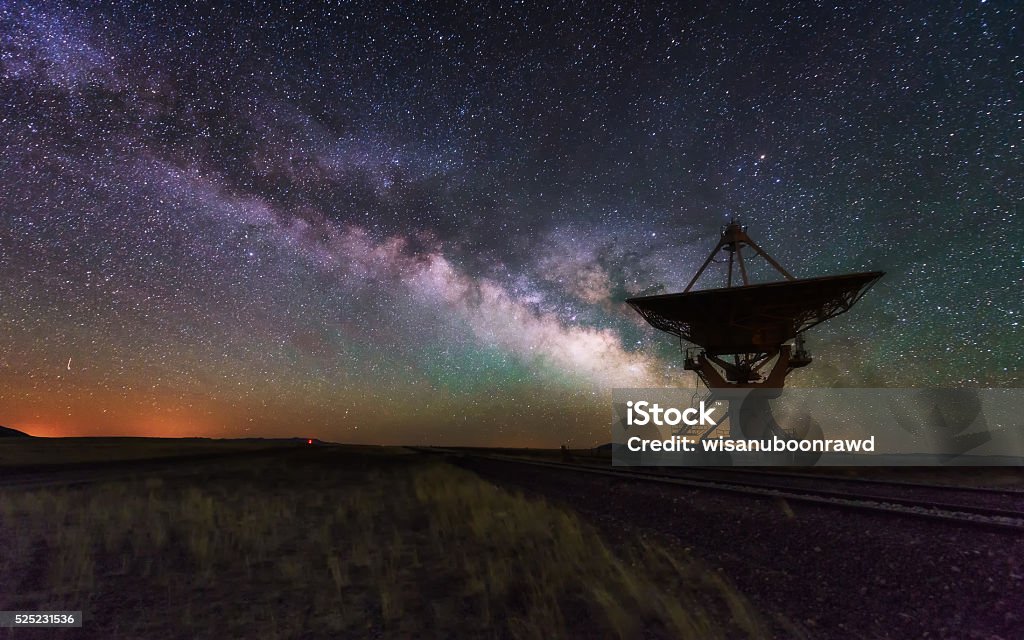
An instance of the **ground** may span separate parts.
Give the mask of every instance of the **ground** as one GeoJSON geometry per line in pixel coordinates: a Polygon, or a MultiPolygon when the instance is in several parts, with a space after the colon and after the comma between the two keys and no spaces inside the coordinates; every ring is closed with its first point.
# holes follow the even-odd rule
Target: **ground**
{"type": "Polygon", "coordinates": [[[640,540],[608,543],[604,534],[571,511],[490,483],[435,456],[388,448],[355,448],[241,443],[232,456],[229,444],[195,441],[171,448],[166,442],[125,441],[99,444],[106,457],[134,459],[134,463],[97,463],[98,453],[80,444],[77,455],[56,440],[53,468],[41,467],[40,441],[33,441],[24,459],[32,464],[9,466],[16,452],[5,442],[7,467],[0,470],[0,534],[8,547],[0,557],[0,610],[83,610],[84,628],[75,632],[34,630],[31,637],[196,638],[478,637],[483,638],[632,637],[672,638],[761,637],[770,634],[763,615],[721,575],[687,554],[640,540]],[[174,459],[148,460],[175,451],[174,459]]]}

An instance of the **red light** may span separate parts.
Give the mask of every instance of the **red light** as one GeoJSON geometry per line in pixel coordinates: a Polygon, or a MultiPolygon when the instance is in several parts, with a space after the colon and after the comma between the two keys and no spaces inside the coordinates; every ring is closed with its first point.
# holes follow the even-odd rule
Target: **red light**
{"type": "Polygon", "coordinates": [[[313,442],[313,440],[312,439],[308,439],[306,443],[311,445],[313,442]]]}

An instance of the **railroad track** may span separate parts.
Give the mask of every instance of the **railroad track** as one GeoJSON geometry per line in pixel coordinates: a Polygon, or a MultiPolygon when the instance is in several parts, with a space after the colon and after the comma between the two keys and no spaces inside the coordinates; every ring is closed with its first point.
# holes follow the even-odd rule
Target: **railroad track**
{"type": "Polygon", "coordinates": [[[1024,492],[986,487],[961,487],[950,485],[840,477],[816,474],[776,472],[742,468],[686,467],[665,468],[634,468],[635,471],[675,477],[715,481],[786,491],[810,491],[816,494],[834,497],[847,497],[853,495],[862,498],[882,499],[910,506],[923,503],[944,506],[982,515],[992,515],[1001,512],[1008,516],[1024,512],[1024,492]]]}
{"type": "Polygon", "coordinates": [[[937,484],[913,481],[815,474],[808,473],[776,471],[762,469],[742,468],[708,468],[714,471],[750,475],[757,475],[769,478],[786,478],[821,481],[838,484],[901,488],[919,488],[927,490],[941,489],[964,494],[991,495],[1002,497],[1018,497],[1024,501],[1024,489],[1015,489],[987,486],[964,486],[937,484]]]}
{"type": "MultiPolygon", "coordinates": [[[[661,473],[644,470],[602,467],[594,465],[547,461],[514,456],[447,449],[422,449],[417,450],[460,457],[500,461],[524,465],[549,468],[567,472],[585,473],[625,479],[630,481],[662,484],[823,506],[839,509],[892,514],[900,516],[949,522],[966,526],[1024,533],[1024,510],[951,502],[940,495],[951,488],[940,485],[912,484],[934,491],[933,497],[921,496],[915,497],[869,494],[832,488],[772,484],[760,476],[769,474],[752,474],[756,481],[737,473],[733,478],[713,479],[701,476],[705,471],[661,473]]],[[[815,477],[807,479],[821,485],[827,484],[828,479],[815,477]]],[[[713,473],[728,474],[730,470],[713,469],[713,473]]],[[[798,477],[802,474],[786,474],[798,477]]]]}

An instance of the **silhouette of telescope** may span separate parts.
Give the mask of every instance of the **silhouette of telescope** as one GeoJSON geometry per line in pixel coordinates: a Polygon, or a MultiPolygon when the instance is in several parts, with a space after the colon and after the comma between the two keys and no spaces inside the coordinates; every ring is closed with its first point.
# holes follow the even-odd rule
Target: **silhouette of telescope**
{"type": "Polygon", "coordinates": [[[786,375],[796,368],[807,366],[813,360],[804,347],[802,334],[811,327],[849,311],[885,273],[877,271],[801,279],[795,278],[747,235],[745,226],[734,220],[723,227],[719,241],[683,292],[630,298],[625,301],[654,327],[700,347],[694,356],[688,350],[684,368],[695,371],[710,389],[735,388],[782,388],[786,375]],[[727,254],[727,287],[691,291],[716,256],[727,254]],[[782,275],[784,280],[755,284],[750,282],[743,250],[752,251],[782,275]]]}
{"type": "Polygon", "coordinates": [[[803,331],[849,310],[884,273],[877,271],[804,279],[799,279],[707,290],[631,298],[626,301],[652,326],[699,346],[710,355],[768,352],[776,351],[781,345],[794,339],[803,331]]]}

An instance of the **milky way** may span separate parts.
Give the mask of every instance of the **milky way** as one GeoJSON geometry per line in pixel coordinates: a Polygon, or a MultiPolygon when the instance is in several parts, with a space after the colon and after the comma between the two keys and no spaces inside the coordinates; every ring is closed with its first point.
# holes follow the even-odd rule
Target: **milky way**
{"type": "Polygon", "coordinates": [[[343,441],[528,445],[606,442],[612,387],[694,385],[673,341],[642,323],[622,301],[631,294],[681,290],[732,217],[742,217],[753,237],[798,278],[873,269],[889,272],[855,310],[808,335],[817,362],[792,377],[797,384],[861,386],[1020,386],[1022,354],[1024,76],[1019,10],[1013,2],[914,2],[904,5],[747,3],[688,9],[666,4],[348,3],[269,10],[239,3],[203,9],[134,3],[70,4],[0,2],[0,423],[41,435],[310,436],[343,441]]]}

